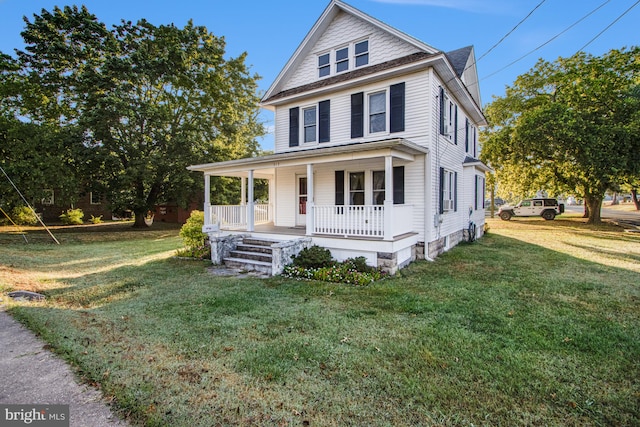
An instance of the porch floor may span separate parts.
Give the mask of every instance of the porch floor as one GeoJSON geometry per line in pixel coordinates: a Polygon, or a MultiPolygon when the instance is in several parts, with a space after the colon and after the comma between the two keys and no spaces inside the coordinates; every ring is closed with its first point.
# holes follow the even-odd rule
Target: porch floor
{"type": "MultiPolygon", "coordinates": [[[[295,236],[302,237],[306,236],[306,229],[304,226],[296,227],[291,227],[275,226],[271,223],[265,224],[256,225],[252,234],[258,235],[261,234],[268,234],[272,235],[274,234],[286,236],[295,236]]],[[[323,234],[318,233],[311,235],[314,237],[318,237],[338,239],[357,240],[379,241],[383,241],[382,237],[350,236],[345,236],[329,234],[323,234]]],[[[392,241],[399,241],[419,233],[411,232],[400,235],[394,237],[392,241]]],[[[240,233],[245,231],[239,230],[229,230],[229,232],[236,232],[240,233]]]]}

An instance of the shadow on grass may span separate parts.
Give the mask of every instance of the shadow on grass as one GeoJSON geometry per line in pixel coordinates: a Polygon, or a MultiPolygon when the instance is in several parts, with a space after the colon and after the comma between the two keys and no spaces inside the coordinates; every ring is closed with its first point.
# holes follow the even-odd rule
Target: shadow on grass
{"type": "Polygon", "coordinates": [[[66,288],[51,291],[48,303],[17,306],[12,311],[81,368],[88,380],[98,382],[133,419],[148,424],[193,426],[215,417],[231,425],[279,424],[360,425],[638,425],[640,420],[639,388],[633,379],[640,377],[640,339],[639,274],[628,270],[612,268],[515,239],[491,233],[476,243],[460,245],[432,262],[416,262],[392,278],[364,287],[274,278],[266,280],[210,277],[203,265],[166,259],[65,279],[66,288]]]}

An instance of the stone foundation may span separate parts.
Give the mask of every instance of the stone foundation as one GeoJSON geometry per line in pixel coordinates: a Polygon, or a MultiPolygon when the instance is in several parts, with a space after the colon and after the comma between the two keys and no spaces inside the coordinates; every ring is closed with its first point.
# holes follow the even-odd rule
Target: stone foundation
{"type": "Polygon", "coordinates": [[[209,233],[209,240],[211,248],[211,260],[214,265],[221,265],[224,258],[228,257],[231,251],[236,249],[238,242],[242,240],[245,235],[241,234],[227,235],[218,235],[214,233],[209,233]]]}
{"type": "Polygon", "coordinates": [[[292,262],[292,257],[298,255],[301,250],[311,246],[311,238],[306,237],[274,244],[271,246],[272,250],[272,275],[278,275],[282,273],[284,266],[292,262]]]}
{"type": "Polygon", "coordinates": [[[439,239],[429,243],[427,248],[428,252],[428,256],[430,259],[434,259],[441,254],[445,252],[459,244],[464,238],[464,234],[465,230],[459,230],[439,239]]]}

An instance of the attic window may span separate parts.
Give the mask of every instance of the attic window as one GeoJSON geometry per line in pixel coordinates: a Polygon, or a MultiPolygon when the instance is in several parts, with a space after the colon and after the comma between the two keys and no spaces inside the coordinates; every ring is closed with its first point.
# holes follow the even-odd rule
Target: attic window
{"type": "Polygon", "coordinates": [[[330,73],[330,55],[331,54],[327,53],[318,56],[318,63],[319,77],[324,77],[329,75],[330,73]]]}
{"type": "Polygon", "coordinates": [[[368,64],[369,57],[368,46],[368,40],[364,40],[355,44],[355,67],[363,66],[368,64]]]}
{"type": "Polygon", "coordinates": [[[349,69],[349,56],[348,51],[350,50],[346,47],[336,50],[336,73],[340,73],[349,69]]]}

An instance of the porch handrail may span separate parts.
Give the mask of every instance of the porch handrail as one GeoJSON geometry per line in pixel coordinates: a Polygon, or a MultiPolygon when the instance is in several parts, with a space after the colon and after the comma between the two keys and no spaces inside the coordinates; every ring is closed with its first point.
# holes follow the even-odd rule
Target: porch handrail
{"type": "Polygon", "coordinates": [[[315,205],[313,209],[314,225],[313,232],[320,234],[369,237],[384,237],[384,207],[379,205],[337,206],[319,206],[315,205]]]}
{"type": "MultiPolygon", "coordinates": [[[[212,223],[219,223],[221,229],[239,229],[247,227],[247,213],[248,205],[212,205],[210,208],[210,218],[212,223]]],[[[254,204],[254,220],[255,224],[264,224],[272,221],[272,206],[269,204],[254,204]]]]}

